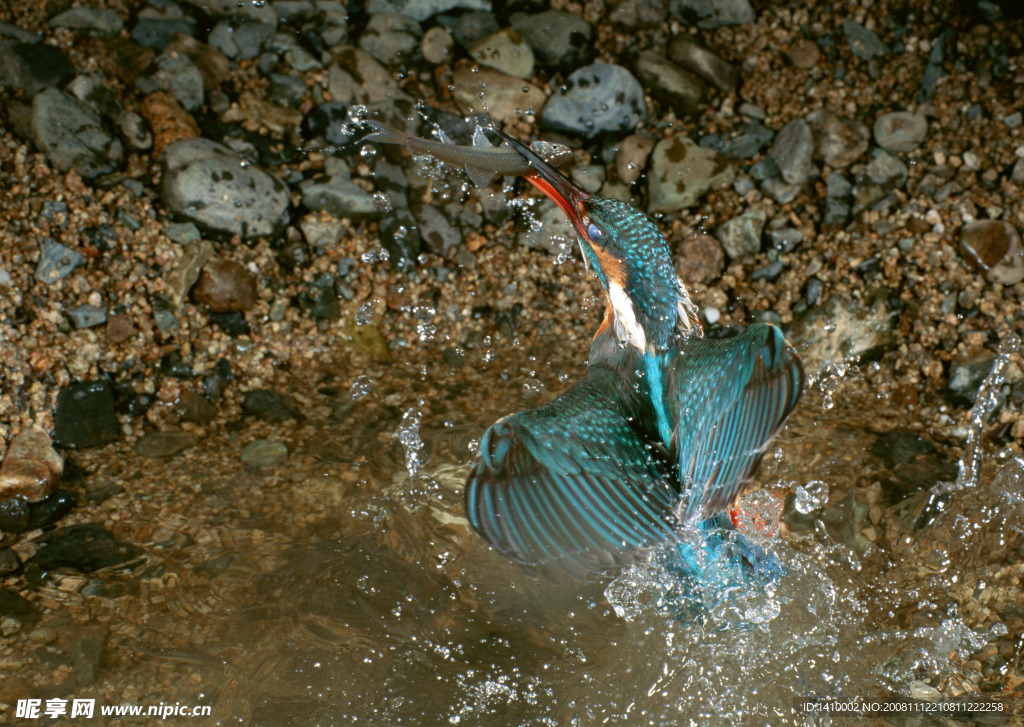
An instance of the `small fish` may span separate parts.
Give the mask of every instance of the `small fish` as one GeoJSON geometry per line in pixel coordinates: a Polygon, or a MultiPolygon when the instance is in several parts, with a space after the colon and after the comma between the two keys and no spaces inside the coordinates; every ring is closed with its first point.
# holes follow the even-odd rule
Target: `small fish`
{"type": "MultiPolygon", "coordinates": [[[[406,146],[413,154],[428,155],[447,163],[463,166],[471,181],[479,187],[489,186],[497,175],[520,175],[529,173],[532,169],[528,160],[505,143],[495,146],[488,140],[481,128],[477,126],[474,132],[471,146],[458,145],[453,142],[441,131],[439,140],[430,140],[412,136],[401,130],[375,121],[365,121],[375,131],[364,139],[368,141],[406,146]]],[[[572,157],[571,149],[553,142],[534,141],[530,147],[546,162],[554,166],[562,165],[572,157]]]]}

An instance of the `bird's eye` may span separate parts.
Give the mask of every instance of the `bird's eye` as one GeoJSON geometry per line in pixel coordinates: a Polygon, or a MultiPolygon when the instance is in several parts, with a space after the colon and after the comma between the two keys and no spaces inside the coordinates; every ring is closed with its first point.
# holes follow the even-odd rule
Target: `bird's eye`
{"type": "Polygon", "coordinates": [[[591,221],[587,228],[587,236],[590,242],[601,244],[604,239],[604,232],[601,227],[591,221]]]}

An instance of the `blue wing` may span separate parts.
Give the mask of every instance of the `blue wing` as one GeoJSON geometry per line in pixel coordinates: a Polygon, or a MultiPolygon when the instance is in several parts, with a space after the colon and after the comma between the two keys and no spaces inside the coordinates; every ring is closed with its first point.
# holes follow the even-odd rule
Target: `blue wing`
{"type": "Polygon", "coordinates": [[[666,399],[674,425],[671,448],[687,500],[684,520],[700,511],[702,518],[727,509],[739,493],[745,481],[754,471],[767,447],[800,397],[803,381],[803,369],[799,357],[777,327],[757,323],[736,337],[722,339],[690,338],[683,345],[666,380],[666,399]]]}
{"type": "Polygon", "coordinates": [[[651,543],[674,538],[675,512],[679,494],[666,454],[647,444],[651,434],[639,431],[639,418],[628,410],[628,398],[613,395],[618,380],[616,372],[593,365],[583,379],[558,399],[541,408],[505,417],[488,429],[480,443],[480,458],[467,478],[466,511],[471,524],[499,551],[521,562],[551,572],[561,570],[579,576],[631,561],[636,550],[651,543]]]}

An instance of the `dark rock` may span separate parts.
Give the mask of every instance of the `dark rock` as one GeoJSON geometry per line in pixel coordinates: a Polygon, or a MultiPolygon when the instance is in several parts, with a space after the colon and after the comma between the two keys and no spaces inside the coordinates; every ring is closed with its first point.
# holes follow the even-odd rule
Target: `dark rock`
{"type": "Polygon", "coordinates": [[[201,423],[207,423],[213,420],[216,415],[216,409],[207,398],[193,391],[183,391],[174,408],[181,421],[185,421],[201,423]]]}
{"type": "Polygon", "coordinates": [[[666,19],[668,15],[668,0],[618,0],[612,8],[608,16],[617,27],[628,29],[654,27],[661,25],[666,19]]]}
{"type": "Polygon", "coordinates": [[[330,144],[343,149],[350,147],[356,140],[366,134],[348,122],[350,104],[341,102],[333,101],[318,105],[304,118],[302,127],[303,137],[310,140],[318,137],[322,138],[330,144]]]}
{"type": "Polygon", "coordinates": [[[322,274],[309,285],[307,290],[300,298],[300,304],[305,311],[315,318],[323,320],[337,320],[340,316],[340,304],[338,300],[337,291],[333,278],[330,274],[322,274]]]}
{"type": "Polygon", "coordinates": [[[5,548],[0,550],[0,577],[17,571],[21,566],[20,560],[15,552],[9,549],[5,548]]]}
{"type": "Polygon", "coordinates": [[[869,450],[873,455],[879,458],[888,469],[892,469],[921,455],[935,454],[936,449],[933,443],[914,432],[902,430],[894,430],[886,433],[879,434],[869,450]]]}
{"type": "Polygon", "coordinates": [[[44,544],[27,562],[26,565],[34,565],[45,571],[63,567],[70,568],[86,573],[131,562],[143,555],[143,551],[136,546],[118,539],[101,525],[96,523],[89,523],[69,526],[41,536],[35,540],[44,544]]]}
{"type": "Polygon", "coordinates": [[[668,46],[667,55],[669,59],[683,68],[694,73],[724,92],[730,92],[736,89],[739,78],[739,73],[737,68],[697,42],[688,34],[680,34],[673,37],[668,46]]]}
{"type": "Polygon", "coordinates": [[[242,311],[249,310],[255,303],[257,296],[255,277],[241,264],[232,260],[215,257],[206,262],[192,291],[196,301],[205,305],[213,312],[242,311]]]}
{"type": "Polygon", "coordinates": [[[491,11],[491,0],[367,0],[365,11],[370,14],[385,13],[397,13],[421,22],[434,15],[447,12],[454,9],[459,8],[478,11],[482,10],[491,11]]]}
{"type": "Polygon", "coordinates": [[[219,312],[210,310],[209,314],[210,320],[219,328],[230,336],[237,337],[251,334],[251,329],[244,315],[241,311],[227,311],[219,312]]]}
{"type": "Polygon", "coordinates": [[[736,25],[749,23],[754,21],[756,16],[748,0],[671,0],[670,9],[672,15],[688,22],[696,21],[699,28],[711,29],[727,25],[736,25]]]}
{"type": "Polygon", "coordinates": [[[596,52],[592,42],[593,28],[579,16],[562,10],[550,10],[535,14],[516,13],[511,16],[510,24],[530,45],[538,62],[543,66],[566,72],[577,69],[586,64],[595,56],[596,52]]]}
{"type": "Polygon", "coordinates": [[[115,440],[120,437],[121,431],[115,412],[112,386],[108,380],[96,380],[69,384],[60,391],[57,398],[53,439],[57,446],[76,449],[98,446],[115,440]]]}
{"type": "Polygon", "coordinates": [[[76,329],[82,329],[102,325],[107,322],[107,309],[86,304],[82,304],[68,310],[68,316],[76,329]]]}
{"type": "Polygon", "coordinates": [[[41,42],[33,43],[18,41],[0,42],[0,86],[21,90],[27,98],[31,98],[45,88],[61,86],[75,75],[75,68],[67,57],[58,47],[41,42]]]}
{"type": "Polygon", "coordinates": [[[597,63],[577,69],[567,78],[565,84],[547,101],[541,119],[540,127],[592,139],[603,134],[612,134],[632,131],[647,115],[642,85],[624,68],[613,64],[597,63]]]}
{"type": "Polygon", "coordinates": [[[197,138],[176,142],[166,149],[161,159],[162,172],[161,193],[165,203],[175,213],[218,232],[241,235],[244,239],[277,236],[287,223],[290,198],[288,187],[279,178],[247,160],[229,148],[206,139],[197,138]]]}
{"type": "Polygon", "coordinates": [[[395,269],[413,268],[421,250],[421,240],[415,219],[408,210],[397,208],[378,222],[378,233],[381,244],[388,253],[390,265],[395,269]]]}
{"type": "Polygon", "coordinates": [[[89,179],[118,170],[123,157],[122,143],[105,128],[100,116],[73,97],[55,88],[48,88],[41,91],[34,97],[32,107],[32,133],[34,141],[52,164],[61,172],[72,169],[84,178],[89,179]]]}
{"type": "Polygon", "coordinates": [[[8,533],[18,533],[27,529],[30,521],[30,509],[27,500],[21,497],[12,497],[0,501],[0,531],[8,533]]]}
{"type": "Polygon", "coordinates": [[[197,439],[195,435],[187,432],[149,432],[144,435],[136,442],[135,451],[142,458],[163,458],[170,457],[184,450],[195,446],[197,439]]]}
{"type": "Polygon", "coordinates": [[[35,613],[36,610],[32,603],[19,594],[12,590],[8,589],[0,589],[0,615],[5,616],[9,616],[22,619],[35,613]]]}
{"type": "Polygon", "coordinates": [[[756,269],[751,273],[750,280],[766,280],[773,281],[787,269],[788,267],[784,261],[778,260],[756,269]]]}
{"type": "Polygon", "coordinates": [[[136,85],[141,92],[146,95],[160,91],[169,92],[187,111],[194,111],[200,107],[204,100],[204,79],[199,70],[189,58],[183,54],[165,52],[156,58],[137,80],[136,85]]]}
{"type": "Polygon", "coordinates": [[[180,351],[176,349],[166,354],[160,361],[160,371],[163,375],[182,380],[190,380],[194,378],[195,374],[191,367],[184,359],[180,351]]]}
{"type": "Polygon", "coordinates": [[[228,385],[234,378],[231,368],[230,363],[227,359],[222,358],[217,363],[213,370],[208,374],[202,377],[201,381],[201,385],[206,396],[212,403],[217,403],[228,385]]]}
{"type": "Polygon", "coordinates": [[[951,363],[948,387],[946,392],[949,399],[958,406],[970,406],[976,401],[979,388],[992,369],[996,361],[996,354],[983,349],[975,349],[958,355],[951,363]]]}
{"type": "MultiPolygon", "coordinates": [[[[718,150],[725,156],[731,159],[750,159],[757,155],[766,144],[773,139],[774,133],[757,121],[751,121],[740,124],[737,128],[735,135],[722,142],[718,150]]],[[[778,169],[772,160],[777,175],[778,169]]]]}
{"type": "Polygon", "coordinates": [[[657,53],[642,50],[637,56],[633,67],[642,84],[648,89],[653,97],[673,110],[679,116],[698,115],[704,110],[704,99],[706,92],[705,84],[698,78],[657,53]]]}
{"type": "Polygon", "coordinates": [[[455,41],[467,51],[476,45],[478,41],[500,29],[499,24],[493,13],[486,11],[470,11],[459,16],[452,30],[455,41]]]}
{"type": "Polygon", "coordinates": [[[247,393],[243,399],[242,406],[247,413],[271,422],[278,423],[297,418],[296,405],[291,398],[268,389],[258,389],[247,393]]]}
{"type": "Polygon", "coordinates": [[[77,505],[77,497],[67,490],[57,489],[44,499],[32,505],[28,529],[42,529],[52,525],[69,513],[77,505]]]}
{"type": "Polygon", "coordinates": [[[1024,251],[1019,234],[1015,227],[1008,222],[996,220],[979,220],[965,224],[961,231],[959,247],[963,257],[972,267],[982,272],[988,281],[1004,285],[1015,285],[1024,279],[1024,251]]]}
{"type": "Polygon", "coordinates": [[[879,38],[875,33],[855,21],[845,18],[842,22],[842,29],[851,50],[855,55],[865,60],[869,60],[873,58],[883,56],[888,53],[889,49],[879,38]]]}
{"type": "Polygon", "coordinates": [[[158,51],[163,51],[179,33],[188,36],[195,36],[196,22],[193,18],[184,17],[181,10],[175,5],[169,5],[159,8],[149,7],[141,11],[137,21],[131,32],[131,37],[135,42],[158,51]]]}
{"type": "Polygon", "coordinates": [[[237,60],[256,59],[273,38],[276,28],[272,25],[240,17],[233,17],[218,22],[210,33],[208,40],[209,44],[223,53],[226,57],[237,60]]]}

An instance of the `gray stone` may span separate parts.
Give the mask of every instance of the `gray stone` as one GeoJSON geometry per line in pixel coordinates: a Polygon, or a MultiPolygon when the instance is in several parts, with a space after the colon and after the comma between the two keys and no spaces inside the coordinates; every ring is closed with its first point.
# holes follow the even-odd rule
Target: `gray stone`
{"type": "Polygon", "coordinates": [[[803,186],[798,184],[788,184],[780,178],[776,177],[765,180],[762,185],[764,191],[781,204],[787,204],[795,199],[798,195],[803,186]]]}
{"type": "Polygon", "coordinates": [[[47,237],[40,241],[40,258],[35,270],[34,276],[40,283],[51,284],[64,277],[74,270],[84,259],[81,254],[47,237]]]}
{"type": "MultiPolygon", "coordinates": [[[[266,24],[276,26],[278,21],[272,3],[264,2],[239,2],[239,0],[183,0],[187,3],[206,13],[221,17],[241,18],[266,24]]],[[[318,2],[318,6],[322,3],[318,2]]]]}
{"type": "Polygon", "coordinates": [[[301,102],[306,90],[305,83],[300,76],[288,74],[272,73],[269,78],[268,94],[275,103],[288,107],[296,106],[301,102]]]}
{"type": "Polygon", "coordinates": [[[670,6],[672,14],[685,20],[696,17],[698,28],[711,29],[727,25],[738,25],[753,22],[756,16],[748,0],[675,0],[670,6]]]}
{"type": "Polygon", "coordinates": [[[512,28],[504,28],[478,41],[469,52],[470,56],[480,63],[515,77],[527,79],[532,75],[535,61],[534,55],[530,47],[522,37],[512,28]]]}
{"type": "Polygon", "coordinates": [[[1024,113],[1017,111],[1003,117],[1002,121],[1009,129],[1016,129],[1021,127],[1024,122],[1024,113]]]}
{"type": "MultiPolygon", "coordinates": [[[[757,155],[766,144],[774,138],[774,133],[757,121],[751,121],[738,125],[737,134],[721,143],[719,150],[725,156],[732,159],[750,159],[757,155]]],[[[772,162],[777,175],[779,170],[772,162]]]]}
{"type": "Polygon", "coordinates": [[[115,127],[123,141],[133,150],[144,151],[151,149],[153,144],[153,136],[148,124],[136,111],[122,110],[115,119],[115,127]]]}
{"type": "Polygon", "coordinates": [[[539,86],[490,68],[477,68],[467,64],[460,64],[453,73],[454,97],[460,109],[467,115],[475,115],[485,113],[498,123],[515,120],[521,120],[525,116],[537,114],[545,105],[546,97],[544,92],[539,86]]]}
{"type": "Polygon", "coordinates": [[[853,190],[853,185],[841,174],[837,172],[832,172],[826,179],[827,196],[830,198],[844,198],[850,196],[853,190]]]}
{"type": "Polygon", "coordinates": [[[884,56],[889,50],[876,34],[855,21],[845,18],[842,22],[842,29],[852,52],[857,56],[865,60],[869,60],[875,57],[884,56]]]}
{"type": "Polygon", "coordinates": [[[42,42],[30,43],[15,40],[0,42],[0,85],[23,91],[26,97],[31,98],[44,88],[61,85],[74,76],[75,70],[67,56],[58,48],[42,42]]]}
{"type": "Polygon", "coordinates": [[[486,11],[470,11],[459,16],[452,30],[455,41],[467,51],[483,38],[499,30],[500,26],[493,13],[486,11]]]}
{"type": "Polygon", "coordinates": [[[517,226],[517,244],[528,248],[542,250],[551,254],[557,255],[574,246],[577,239],[575,229],[561,210],[556,204],[545,198],[534,207],[532,214],[536,221],[525,220],[517,226]]]}
{"type": "Polygon", "coordinates": [[[246,467],[255,468],[269,467],[283,464],[289,456],[289,450],[285,443],[277,441],[265,440],[255,440],[245,446],[241,454],[241,461],[246,467]]]}
{"type": "Polygon", "coordinates": [[[668,0],[619,0],[612,8],[608,16],[616,26],[627,29],[643,28],[660,26],[666,19],[668,15],[668,0]]]}
{"type": "Polygon", "coordinates": [[[789,338],[800,349],[807,371],[814,371],[824,363],[853,359],[866,363],[878,358],[896,344],[893,334],[896,313],[889,310],[884,301],[878,301],[868,306],[848,298],[836,296],[811,309],[793,325],[789,338]]]}
{"type": "Polygon", "coordinates": [[[643,86],[647,88],[653,97],[673,110],[677,116],[698,115],[704,110],[705,84],[694,75],[684,70],[659,54],[648,51],[642,51],[637,55],[633,67],[643,86]]]}
{"type": "Polygon", "coordinates": [[[910,113],[905,111],[885,114],[877,119],[873,128],[874,137],[877,144],[887,151],[896,152],[908,152],[917,148],[925,139],[927,132],[927,120],[923,115],[910,113]]]}
{"type": "Polygon", "coordinates": [[[68,315],[71,320],[73,325],[78,329],[88,328],[105,324],[107,319],[107,309],[87,304],[83,304],[68,310],[68,315]]]}
{"type": "Polygon", "coordinates": [[[1024,158],[1019,158],[1010,172],[1010,178],[1013,183],[1017,185],[1024,185],[1024,158]]]}
{"type": "Polygon", "coordinates": [[[358,46],[384,65],[392,66],[407,62],[413,58],[419,46],[419,39],[423,35],[419,23],[411,18],[395,13],[372,14],[359,38],[358,46]]]}
{"type": "Polygon", "coordinates": [[[804,234],[801,228],[786,227],[770,230],[769,235],[772,247],[780,252],[786,253],[795,249],[803,240],[804,234]]]}
{"type": "Polygon", "coordinates": [[[328,47],[333,47],[344,43],[347,39],[348,9],[346,4],[333,0],[317,0],[318,23],[320,36],[328,47]]]}
{"type": "Polygon", "coordinates": [[[739,78],[739,73],[737,68],[695,41],[693,37],[685,33],[674,36],[668,46],[667,54],[669,59],[683,68],[696,74],[724,92],[735,91],[739,78]]]}
{"type": "Polygon", "coordinates": [[[997,358],[992,352],[982,349],[974,349],[959,354],[950,364],[949,382],[947,386],[949,397],[958,403],[965,404],[973,403],[977,399],[977,395],[985,379],[992,370],[997,358]]]}
{"type": "Polygon", "coordinates": [[[382,247],[388,252],[390,265],[393,269],[400,270],[413,268],[421,250],[421,240],[416,221],[409,210],[404,208],[396,208],[378,222],[378,234],[382,247]]]}
{"type": "Polygon", "coordinates": [[[779,168],[783,180],[788,184],[801,185],[807,181],[814,170],[812,159],[814,147],[812,131],[807,123],[801,119],[794,119],[784,126],[776,137],[769,154],[779,168]]]}
{"type": "Polygon", "coordinates": [[[648,213],[668,213],[679,212],[693,205],[709,190],[729,186],[735,177],[735,169],[727,159],[713,150],[700,147],[686,135],[677,135],[658,142],[654,147],[648,179],[649,194],[648,203],[648,213]]]}
{"type": "Polygon", "coordinates": [[[715,237],[721,242],[724,249],[731,259],[736,260],[755,255],[761,250],[761,234],[767,220],[767,214],[764,210],[756,209],[745,212],[739,216],[724,222],[715,232],[715,237]]]}
{"type": "Polygon", "coordinates": [[[117,170],[123,158],[123,148],[121,142],[104,127],[100,116],[73,97],[54,88],[48,88],[35,95],[32,106],[32,134],[36,143],[53,165],[62,172],[72,169],[81,176],[90,179],[117,170]]]}
{"type": "Polygon", "coordinates": [[[311,19],[314,17],[317,10],[317,4],[312,0],[274,0],[271,4],[279,22],[284,24],[311,19]]]}
{"type": "Polygon", "coordinates": [[[114,10],[83,7],[76,7],[61,13],[50,20],[51,27],[62,27],[97,35],[106,36],[115,36],[122,28],[124,23],[114,10]]]}
{"type": "Polygon", "coordinates": [[[171,222],[164,225],[163,232],[166,237],[174,242],[183,245],[196,241],[200,238],[200,233],[196,225],[190,222],[180,223],[171,222]]]}
{"type": "Polygon", "coordinates": [[[883,151],[877,150],[877,153],[872,161],[865,167],[865,173],[872,182],[886,188],[902,188],[908,179],[909,171],[907,167],[901,160],[883,151]]]}
{"type": "Polygon", "coordinates": [[[9,574],[20,568],[21,563],[16,553],[8,548],[0,549],[0,576],[9,574]]]}
{"type": "Polygon", "coordinates": [[[367,0],[365,11],[370,14],[385,13],[397,13],[421,22],[434,15],[455,9],[484,10],[489,11],[493,8],[490,0],[367,0]]]}
{"type": "Polygon", "coordinates": [[[337,218],[346,218],[356,221],[380,216],[381,212],[374,203],[373,196],[351,181],[340,177],[330,177],[304,181],[300,186],[303,206],[316,211],[323,210],[337,218]]]}
{"type": "Polygon", "coordinates": [[[135,451],[140,457],[149,458],[163,458],[170,457],[196,445],[197,439],[195,435],[187,432],[147,432],[136,442],[135,451]]]}
{"type": "Polygon", "coordinates": [[[1005,285],[1015,285],[1024,279],[1024,250],[1018,230],[1008,222],[996,220],[978,220],[967,224],[962,228],[959,246],[962,255],[973,267],[983,273],[986,279],[994,283],[1005,285]]]}
{"type": "Polygon", "coordinates": [[[239,60],[257,58],[270,43],[274,37],[276,30],[274,25],[249,20],[242,18],[234,17],[218,22],[209,34],[208,43],[229,58],[239,60]]]}
{"type": "Polygon", "coordinates": [[[613,64],[597,63],[576,70],[567,78],[564,85],[548,100],[541,117],[541,127],[590,139],[600,135],[632,131],[647,115],[643,89],[637,79],[624,68],[613,64]]]}
{"type": "Polygon", "coordinates": [[[290,195],[287,186],[277,177],[228,148],[210,140],[198,138],[176,142],[166,149],[161,159],[162,176],[161,191],[164,202],[171,211],[202,226],[218,232],[241,235],[244,239],[277,236],[287,223],[290,195]]]}
{"type": "Polygon", "coordinates": [[[43,40],[42,36],[9,23],[0,21],[0,38],[14,40],[31,44],[39,43],[43,40]]]}
{"type": "Polygon", "coordinates": [[[596,50],[592,45],[593,27],[577,15],[561,10],[549,10],[538,14],[514,13],[510,19],[510,24],[531,46],[538,62],[543,66],[565,71],[574,70],[587,63],[594,57],[596,50]]]}
{"type": "Polygon", "coordinates": [[[779,177],[780,173],[778,168],[774,161],[770,157],[766,157],[750,167],[750,173],[753,178],[758,181],[764,181],[770,179],[779,177]]]}
{"type": "Polygon", "coordinates": [[[92,447],[107,443],[116,439],[122,434],[115,412],[112,386],[108,380],[74,382],[64,387],[58,394],[54,422],[53,442],[59,447],[76,449],[92,447]]]}
{"type": "Polygon", "coordinates": [[[181,8],[177,4],[170,3],[157,6],[150,6],[143,9],[139,12],[137,23],[133,28],[131,33],[132,39],[136,42],[146,46],[161,51],[173,40],[175,35],[180,34],[191,37],[195,35],[196,27],[196,21],[190,17],[185,17],[181,8]]]}
{"type": "Polygon", "coordinates": [[[842,224],[848,219],[851,212],[850,204],[844,200],[828,197],[825,201],[825,213],[822,220],[823,224],[829,226],[842,224]]]}
{"type": "Polygon", "coordinates": [[[169,92],[187,111],[194,111],[200,107],[204,100],[203,75],[187,56],[177,53],[163,53],[155,59],[146,72],[138,78],[136,85],[143,94],[149,94],[159,91],[169,92]]]}
{"type": "Polygon", "coordinates": [[[426,249],[433,253],[447,257],[450,251],[462,244],[462,235],[458,228],[453,225],[435,205],[424,205],[417,211],[416,216],[419,227],[419,235],[426,249]]]}

